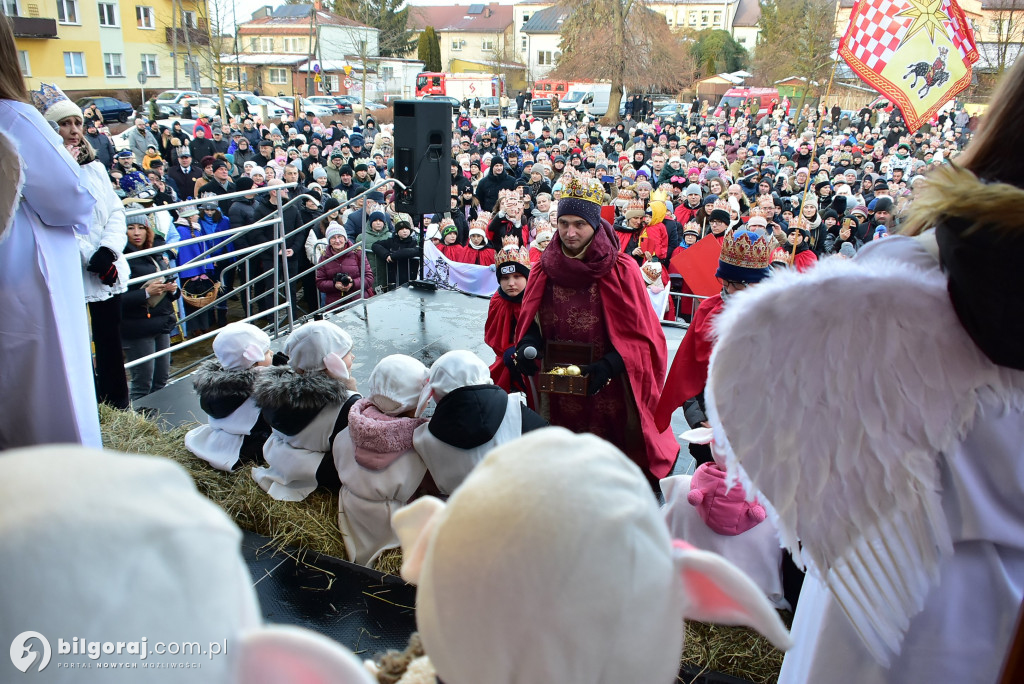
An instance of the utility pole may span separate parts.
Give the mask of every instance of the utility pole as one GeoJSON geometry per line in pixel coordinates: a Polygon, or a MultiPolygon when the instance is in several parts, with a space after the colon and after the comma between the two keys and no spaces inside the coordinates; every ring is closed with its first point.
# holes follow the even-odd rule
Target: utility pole
{"type": "Polygon", "coordinates": [[[312,74],[312,64],[314,57],[314,33],[317,16],[317,12],[319,3],[315,2],[311,7],[310,12],[310,29],[308,37],[308,58],[306,66],[306,96],[309,97],[315,94],[315,84],[312,74]]]}
{"type": "Polygon", "coordinates": [[[177,4],[176,0],[172,0],[172,52],[173,74],[173,85],[174,89],[178,89],[178,37],[177,25],[178,13],[177,4]]]}

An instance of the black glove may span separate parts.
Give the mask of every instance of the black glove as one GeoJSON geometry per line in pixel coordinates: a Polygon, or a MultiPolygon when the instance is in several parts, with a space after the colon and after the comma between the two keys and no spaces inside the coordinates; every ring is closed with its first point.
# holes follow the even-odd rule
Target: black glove
{"type": "Polygon", "coordinates": [[[118,273],[116,267],[114,266],[117,256],[113,251],[106,247],[100,247],[93,255],[90,260],[87,271],[96,273],[103,284],[110,286],[116,284],[118,273]]]}
{"type": "Polygon", "coordinates": [[[289,361],[289,356],[282,352],[278,351],[273,354],[272,359],[272,366],[284,366],[288,365],[289,361]]]}
{"type": "Polygon", "coordinates": [[[616,351],[612,350],[596,362],[583,367],[582,374],[588,378],[588,395],[594,395],[608,385],[612,379],[626,371],[625,364],[620,354],[616,351]]]}
{"type": "Polygon", "coordinates": [[[534,323],[523,337],[515,349],[515,364],[517,369],[523,374],[527,376],[532,376],[539,372],[540,368],[539,360],[542,356],[543,342],[538,328],[534,323]],[[526,357],[525,350],[531,347],[536,353],[535,358],[531,359],[526,357]]]}

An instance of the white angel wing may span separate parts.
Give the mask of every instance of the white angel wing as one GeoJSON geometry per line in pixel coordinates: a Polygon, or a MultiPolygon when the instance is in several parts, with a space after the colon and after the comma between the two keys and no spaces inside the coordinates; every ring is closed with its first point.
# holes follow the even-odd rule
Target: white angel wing
{"type": "Polygon", "coordinates": [[[18,148],[10,138],[4,133],[0,131],[0,242],[3,242],[11,227],[19,202],[21,189],[24,184],[24,175],[21,165],[21,160],[18,148]]]}
{"type": "Polygon", "coordinates": [[[712,355],[705,397],[717,447],[726,455],[728,470],[768,507],[785,546],[825,581],[875,658],[885,665],[899,649],[910,618],[921,610],[927,592],[937,581],[940,560],[953,549],[941,503],[938,459],[972,423],[979,391],[1008,392],[1012,383],[1021,388],[1021,374],[996,367],[983,356],[960,325],[948,300],[946,280],[937,266],[924,270],[886,256],[924,252],[909,238],[887,238],[893,244],[852,261],[828,259],[806,274],[783,272],[733,298],[716,320],[717,341],[712,355]],[[765,362],[765,350],[782,351],[793,361],[782,370],[765,362]]]}

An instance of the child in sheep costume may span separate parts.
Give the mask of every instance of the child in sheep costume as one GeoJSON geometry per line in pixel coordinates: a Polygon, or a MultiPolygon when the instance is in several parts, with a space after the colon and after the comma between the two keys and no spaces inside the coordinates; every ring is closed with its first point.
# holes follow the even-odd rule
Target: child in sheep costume
{"type": "MultiPolygon", "coordinates": [[[[693,475],[677,475],[664,478],[659,482],[666,502],[662,510],[670,531],[674,537],[685,539],[698,548],[720,554],[747,574],[777,608],[791,609],[784,596],[781,569],[783,555],[776,528],[766,517],[766,509],[755,499],[747,502],[747,493],[739,482],[729,488],[725,468],[712,461],[698,466],[693,475]]],[[[698,428],[682,433],[683,440],[705,444],[710,443],[712,430],[708,428],[698,428]]]]}
{"type": "Polygon", "coordinates": [[[254,398],[273,431],[263,451],[267,466],[253,469],[253,479],[274,499],[289,501],[302,501],[320,485],[337,490],[339,484],[331,452],[335,436],[347,426],[348,412],[360,397],[355,393],[356,385],[348,372],[353,361],[351,336],[330,321],[312,321],[296,329],[286,341],[285,353],[289,358],[289,368],[270,368],[261,374],[255,386],[254,398]]]}
{"type": "Polygon", "coordinates": [[[720,557],[671,538],[642,471],[616,447],[592,435],[576,435],[562,428],[544,428],[491,451],[446,504],[427,496],[398,511],[393,521],[404,551],[402,577],[418,585],[416,615],[420,638],[439,678],[447,684],[622,684],[627,682],[666,684],[676,681],[683,644],[683,617],[755,627],[783,650],[790,644],[786,630],[763,594],[742,572],[720,557]]]}
{"type": "Polygon", "coordinates": [[[341,482],[338,519],[348,560],[372,567],[380,551],[398,546],[398,540],[391,527],[391,515],[410,500],[427,473],[426,465],[413,446],[413,431],[427,420],[415,416],[420,395],[428,380],[429,370],[420,362],[406,355],[391,355],[381,360],[370,374],[368,396],[356,402],[349,414],[348,427],[338,435],[333,448],[333,457],[341,482]]]}
{"type": "Polygon", "coordinates": [[[185,437],[186,448],[218,470],[231,471],[246,463],[255,463],[260,460],[265,442],[270,435],[270,430],[252,396],[257,373],[272,364],[269,336],[256,326],[246,323],[231,323],[223,328],[214,339],[213,348],[216,359],[205,362],[195,374],[193,384],[203,410],[209,417],[209,423],[190,430],[185,437]]]}
{"type": "Polygon", "coordinates": [[[417,416],[423,413],[431,397],[438,403],[430,422],[415,429],[413,444],[423,459],[440,493],[449,496],[491,449],[517,438],[526,432],[547,425],[546,421],[522,403],[521,394],[510,395],[492,383],[489,367],[472,352],[457,349],[442,355],[431,367],[428,382],[421,395],[417,416]]]}
{"type": "Polygon", "coordinates": [[[335,641],[302,628],[264,625],[252,578],[240,554],[241,532],[220,508],[198,492],[188,474],[178,465],[162,457],[129,455],[70,446],[48,446],[8,451],[3,455],[4,477],[0,482],[0,560],[6,580],[0,584],[0,638],[7,645],[28,628],[48,639],[51,646],[41,650],[39,636],[24,641],[0,667],[0,680],[68,684],[118,684],[144,681],[148,684],[236,684],[372,684],[357,658],[335,641]],[[70,641],[74,635],[97,642],[125,642],[123,653],[101,654],[96,661],[85,654],[59,653],[56,638],[70,641]],[[157,654],[155,644],[191,641],[220,654],[157,654]],[[138,669],[107,669],[98,664],[133,663],[138,669]],[[145,636],[146,659],[130,651],[133,641],[141,652],[145,636]],[[40,671],[48,655],[51,662],[40,671]]]}

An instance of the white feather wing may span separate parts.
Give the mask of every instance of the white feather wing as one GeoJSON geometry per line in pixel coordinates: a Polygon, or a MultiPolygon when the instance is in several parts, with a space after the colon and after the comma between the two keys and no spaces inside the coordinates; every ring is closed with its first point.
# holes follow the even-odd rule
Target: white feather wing
{"type": "Polygon", "coordinates": [[[873,250],[871,259],[826,260],[808,273],[783,272],[733,298],[716,320],[717,341],[711,358],[706,397],[719,451],[725,452],[729,472],[743,481],[751,498],[760,492],[787,548],[825,581],[875,658],[885,665],[898,650],[911,617],[922,609],[925,595],[938,579],[939,562],[953,547],[941,504],[938,459],[972,423],[979,392],[994,391],[1006,397],[1013,385],[1020,392],[1023,374],[998,368],[986,359],[962,329],[948,300],[946,281],[938,267],[923,270],[886,256],[916,249],[912,240],[891,238],[892,248],[873,250]],[[786,356],[785,368],[764,360],[786,356]]]}
{"type": "Polygon", "coordinates": [[[0,243],[4,240],[10,229],[19,203],[21,189],[24,183],[24,176],[21,165],[21,160],[18,148],[14,143],[4,132],[0,131],[0,243]]]}

